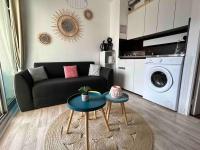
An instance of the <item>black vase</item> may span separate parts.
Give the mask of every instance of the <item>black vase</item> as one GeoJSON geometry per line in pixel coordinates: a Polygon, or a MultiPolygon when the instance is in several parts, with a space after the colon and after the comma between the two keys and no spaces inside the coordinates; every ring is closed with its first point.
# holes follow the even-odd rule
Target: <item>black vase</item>
{"type": "Polygon", "coordinates": [[[100,46],[101,51],[107,51],[108,49],[108,44],[107,42],[106,44],[104,40],[103,42],[100,46]]]}

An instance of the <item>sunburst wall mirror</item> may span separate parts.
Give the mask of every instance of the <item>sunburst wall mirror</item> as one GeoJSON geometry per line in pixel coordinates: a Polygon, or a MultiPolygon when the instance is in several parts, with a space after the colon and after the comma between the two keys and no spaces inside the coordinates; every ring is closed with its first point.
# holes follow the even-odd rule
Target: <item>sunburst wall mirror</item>
{"type": "Polygon", "coordinates": [[[82,35],[82,27],[80,19],[74,12],[71,12],[65,9],[61,9],[63,10],[58,10],[53,17],[53,21],[54,25],[52,26],[57,34],[62,38],[60,39],[71,41],[75,41],[79,40],[82,35]]]}

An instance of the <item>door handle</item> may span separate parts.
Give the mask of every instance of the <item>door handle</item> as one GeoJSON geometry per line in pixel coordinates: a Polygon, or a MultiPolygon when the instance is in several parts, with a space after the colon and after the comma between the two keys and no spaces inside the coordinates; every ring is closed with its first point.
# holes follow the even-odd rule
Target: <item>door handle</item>
{"type": "Polygon", "coordinates": [[[118,69],[125,70],[125,67],[118,67],[118,69]]]}

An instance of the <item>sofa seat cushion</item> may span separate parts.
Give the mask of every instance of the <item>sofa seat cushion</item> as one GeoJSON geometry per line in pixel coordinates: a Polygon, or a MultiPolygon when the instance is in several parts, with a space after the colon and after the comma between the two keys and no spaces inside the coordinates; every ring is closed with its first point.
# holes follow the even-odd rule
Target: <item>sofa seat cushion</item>
{"type": "Polygon", "coordinates": [[[62,78],[58,78],[41,81],[42,82],[37,83],[34,85],[32,90],[34,102],[34,106],[37,108],[43,107],[46,106],[53,105],[57,104],[66,103],[68,97],[78,92],[78,89],[82,86],[89,86],[93,89],[91,90],[96,90],[103,93],[104,92],[108,90],[109,89],[105,89],[107,83],[105,79],[103,77],[87,76],[82,76],[84,77],[72,78],[68,79],[62,78]]]}

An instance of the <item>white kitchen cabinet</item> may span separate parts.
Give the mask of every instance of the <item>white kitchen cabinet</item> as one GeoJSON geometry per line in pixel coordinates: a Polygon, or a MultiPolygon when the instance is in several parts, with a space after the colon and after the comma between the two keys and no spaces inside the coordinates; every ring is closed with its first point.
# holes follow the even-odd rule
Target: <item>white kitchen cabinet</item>
{"type": "Polygon", "coordinates": [[[183,26],[188,25],[189,17],[190,19],[191,13],[192,1],[190,0],[176,0],[176,6],[175,17],[174,24],[174,28],[177,28],[183,26]]]}
{"type": "Polygon", "coordinates": [[[133,86],[133,92],[140,95],[143,95],[144,89],[144,77],[145,63],[145,59],[134,59],[134,71],[133,86]]]}
{"type": "MultiPolygon", "coordinates": [[[[157,32],[160,32],[168,30],[173,29],[174,25],[175,12],[175,8],[176,0],[160,0],[159,5],[158,19],[157,32]]],[[[182,11],[184,11],[183,9],[182,11]]]]}
{"type": "Polygon", "coordinates": [[[118,62],[117,72],[118,76],[118,84],[123,88],[129,91],[133,92],[133,86],[134,68],[133,60],[131,59],[120,59],[118,62]]]}
{"type": "Polygon", "coordinates": [[[127,39],[131,39],[143,36],[144,34],[145,17],[145,6],[144,6],[140,8],[139,8],[132,12],[128,15],[128,20],[127,39]]]}
{"type": "Polygon", "coordinates": [[[157,32],[158,16],[159,4],[159,0],[153,0],[153,1],[147,4],[146,6],[145,21],[145,26],[144,35],[149,35],[157,32]]]}
{"type": "Polygon", "coordinates": [[[145,59],[120,59],[118,62],[117,72],[118,76],[118,84],[123,88],[126,90],[133,92],[140,95],[143,95],[144,85],[144,65],[145,59]]]}

